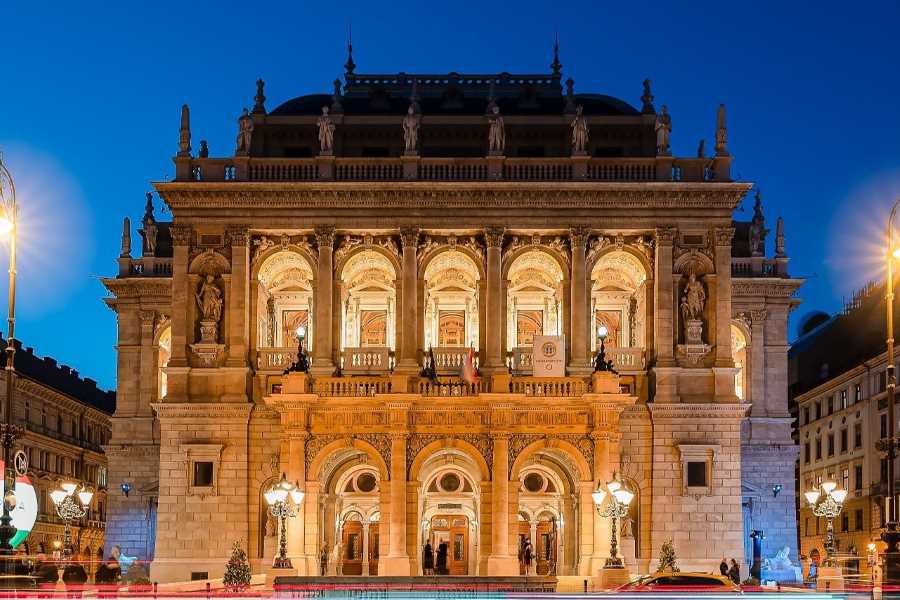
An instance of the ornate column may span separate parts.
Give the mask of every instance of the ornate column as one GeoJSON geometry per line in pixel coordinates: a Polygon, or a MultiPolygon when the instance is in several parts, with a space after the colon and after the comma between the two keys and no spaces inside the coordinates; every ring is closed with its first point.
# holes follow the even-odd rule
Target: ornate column
{"type": "Polygon", "coordinates": [[[585,264],[586,243],[590,228],[582,227],[575,227],[570,230],[571,260],[570,289],[571,305],[570,313],[571,317],[571,354],[568,367],[569,373],[587,372],[589,367],[588,352],[588,325],[585,264]]]}
{"type": "Polygon", "coordinates": [[[248,280],[249,274],[248,227],[244,225],[227,228],[227,235],[231,248],[231,266],[230,293],[228,297],[228,354],[226,365],[230,367],[246,367],[248,354],[247,343],[249,336],[247,308],[249,304],[248,280]]]}
{"type": "Polygon", "coordinates": [[[172,314],[171,336],[171,356],[169,362],[169,367],[187,367],[188,363],[186,354],[187,344],[193,341],[188,339],[187,307],[189,306],[188,282],[189,252],[193,231],[190,225],[173,224],[170,228],[173,246],[172,279],[172,305],[175,309],[172,314]]]}
{"type": "Polygon", "coordinates": [[[315,343],[313,350],[314,359],[311,370],[314,374],[329,376],[334,371],[333,354],[333,330],[332,323],[333,293],[333,258],[334,228],[330,226],[318,226],[315,230],[315,235],[318,247],[318,257],[315,296],[315,319],[314,323],[315,343]]]}
{"type": "Polygon", "coordinates": [[[675,291],[673,287],[673,246],[677,230],[673,227],[663,227],[656,230],[656,239],[657,243],[655,269],[654,331],[656,362],[658,367],[675,367],[674,354],[675,326],[674,313],[675,291]]]}
{"type": "Polygon", "coordinates": [[[408,432],[391,432],[390,489],[390,524],[388,556],[379,560],[379,575],[410,576],[410,561],[406,548],[406,460],[407,442],[408,432]]]}
{"type": "Polygon", "coordinates": [[[509,553],[509,521],[510,517],[509,496],[509,459],[508,452],[510,435],[507,431],[492,432],[493,452],[491,493],[492,492],[491,552],[487,560],[487,576],[510,576],[518,574],[518,565],[517,558],[509,553]]]}
{"type": "Polygon", "coordinates": [[[487,277],[485,322],[492,325],[485,327],[486,338],[485,343],[486,358],[481,363],[483,371],[487,374],[504,368],[501,325],[503,323],[502,312],[504,308],[504,301],[501,278],[502,264],[501,260],[502,244],[505,230],[500,227],[485,227],[485,237],[487,248],[487,277]]]}
{"type": "Polygon", "coordinates": [[[713,369],[715,380],[715,401],[725,403],[738,402],[735,392],[735,373],[731,341],[732,293],[731,272],[731,247],[734,231],[733,227],[720,227],[715,229],[716,300],[715,315],[715,365],[713,369]]]}
{"type": "Polygon", "coordinates": [[[362,576],[369,576],[369,534],[370,524],[368,520],[362,522],[363,532],[362,557],[362,576]]]}
{"type": "Polygon", "coordinates": [[[400,309],[397,313],[401,316],[402,326],[402,332],[400,350],[400,359],[397,365],[398,373],[415,374],[419,372],[418,351],[418,302],[417,285],[418,279],[417,248],[419,233],[418,228],[403,228],[400,232],[402,247],[402,300],[400,309]]]}
{"type": "Polygon", "coordinates": [[[768,408],[765,390],[766,384],[766,359],[764,325],[767,314],[766,309],[751,310],[751,335],[749,353],[749,365],[745,364],[745,369],[749,366],[750,370],[749,384],[750,390],[749,397],[752,403],[751,416],[756,417],[767,416],[768,408]]]}
{"type": "Polygon", "coordinates": [[[153,412],[150,404],[157,401],[158,388],[157,390],[158,380],[157,372],[158,366],[158,347],[154,342],[155,333],[156,311],[152,310],[139,310],[140,324],[140,400],[137,406],[137,415],[147,417],[153,417],[153,412]]]}

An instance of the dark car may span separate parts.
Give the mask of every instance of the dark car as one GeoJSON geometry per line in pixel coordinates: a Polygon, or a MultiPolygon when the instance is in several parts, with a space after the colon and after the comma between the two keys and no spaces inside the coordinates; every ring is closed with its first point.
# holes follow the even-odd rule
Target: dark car
{"type": "Polygon", "coordinates": [[[687,591],[708,592],[741,592],[740,587],[736,585],[727,577],[715,574],[688,572],[684,573],[659,573],[643,577],[622,586],[617,591],[666,591],[683,592],[687,591]]]}

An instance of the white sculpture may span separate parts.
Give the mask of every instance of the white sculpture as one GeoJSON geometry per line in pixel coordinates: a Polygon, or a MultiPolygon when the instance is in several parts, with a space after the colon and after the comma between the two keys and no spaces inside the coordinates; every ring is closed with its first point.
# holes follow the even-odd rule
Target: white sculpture
{"type": "Polygon", "coordinates": [[[500,114],[499,107],[495,105],[492,108],[490,119],[489,140],[489,151],[491,155],[498,156],[502,156],[505,150],[505,135],[504,122],[503,118],[500,114]]]}
{"type": "Polygon", "coordinates": [[[579,105],[576,109],[576,115],[571,124],[572,132],[572,154],[577,156],[586,154],[589,133],[587,123],[583,113],[583,107],[579,105]]]}
{"type": "Polygon", "coordinates": [[[335,125],[332,119],[329,115],[329,110],[327,106],[323,106],[321,116],[317,119],[318,137],[320,145],[320,153],[323,155],[331,155],[333,151],[335,125]]]}
{"type": "Polygon", "coordinates": [[[657,116],[655,127],[657,142],[657,150],[660,155],[670,155],[670,135],[672,127],[671,124],[671,117],[667,111],[667,107],[664,104],[661,109],[661,113],[657,116]]]}
{"type": "Polygon", "coordinates": [[[410,105],[402,123],[404,136],[405,150],[406,154],[415,154],[417,149],[418,141],[418,131],[420,124],[421,117],[416,114],[414,105],[410,105]]]}

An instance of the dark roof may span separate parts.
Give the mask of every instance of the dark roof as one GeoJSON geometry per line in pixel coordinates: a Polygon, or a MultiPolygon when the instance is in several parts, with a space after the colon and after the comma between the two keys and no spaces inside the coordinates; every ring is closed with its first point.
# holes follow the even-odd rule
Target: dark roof
{"type": "MultiPolygon", "coordinates": [[[[77,371],[65,365],[58,365],[57,361],[50,357],[40,357],[34,354],[34,350],[30,347],[23,349],[20,341],[16,339],[15,367],[17,374],[31,379],[83,403],[98,409],[110,415],[114,413],[116,404],[116,396],[115,391],[105,391],[97,387],[97,382],[89,378],[82,378],[77,371]]],[[[7,356],[3,351],[0,360],[0,366],[5,368],[7,356]]],[[[0,337],[0,347],[6,348],[6,339],[0,337]]]]}

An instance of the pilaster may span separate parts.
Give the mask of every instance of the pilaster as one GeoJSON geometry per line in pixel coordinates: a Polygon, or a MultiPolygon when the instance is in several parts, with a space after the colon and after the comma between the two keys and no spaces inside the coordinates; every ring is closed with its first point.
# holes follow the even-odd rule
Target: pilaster
{"type": "Polygon", "coordinates": [[[590,230],[585,227],[571,228],[569,236],[571,248],[570,300],[571,326],[571,354],[569,361],[568,370],[570,374],[582,374],[589,371],[589,336],[590,327],[589,323],[587,285],[585,269],[585,260],[586,242],[590,230]]]}
{"type": "Polygon", "coordinates": [[[171,335],[171,356],[169,362],[169,367],[187,367],[187,345],[189,341],[189,336],[187,319],[188,295],[188,279],[189,253],[193,232],[191,226],[187,225],[173,224],[170,228],[173,246],[172,273],[172,305],[174,309],[172,314],[171,335]]]}
{"type": "Polygon", "coordinates": [[[502,246],[505,230],[501,227],[492,227],[485,228],[485,237],[487,249],[487,274],[485,324],[494,324],[485,327],[485,347],[487,356],[481,363],[482,371],[487,374],[505,367],[505,362],[503,358],[502,338],[504,302],[504,297],[501,283],[502,267],[502,246]]]}
{"type": "Polygon", "coordinates": [[[333,262],[334,226],[320,226],[315,229],[315,233],[318,250],[317,273],[315,295],[315,319],[314,324],[315,345],[313,349],[314,358],[311,369],[312,374],[329,376],[334,371],[333,354],[333,330],[331,325],[332,321],[333,295],[333,262]]]}
{"type": "Polygon", "coordinates": [[[248,349],[245,342],[249,339],[248,317],[247,312],[249,304],[248,280],[249,276],[249,260],[248,243],[249,233],[247,225],[243,225],[228,228],[227,233],[231,248],[231,267],[230,292],[227,296],[228,300],[229,325],[228,340],[228,354],[226,365],[230,367],[247,367],[248,349]]]}
{"type": "Polygon", "coordinates": [[[398,372],[408,374],[415,374],[419,371],[418,352],[418,278],[417,249],[419,234],[418,228],[405,228],[401,230],[402,256],[402,305],[400,310],[402,327],[402,335],[400,348],[401,352],[397,367],[398,372]]]}

